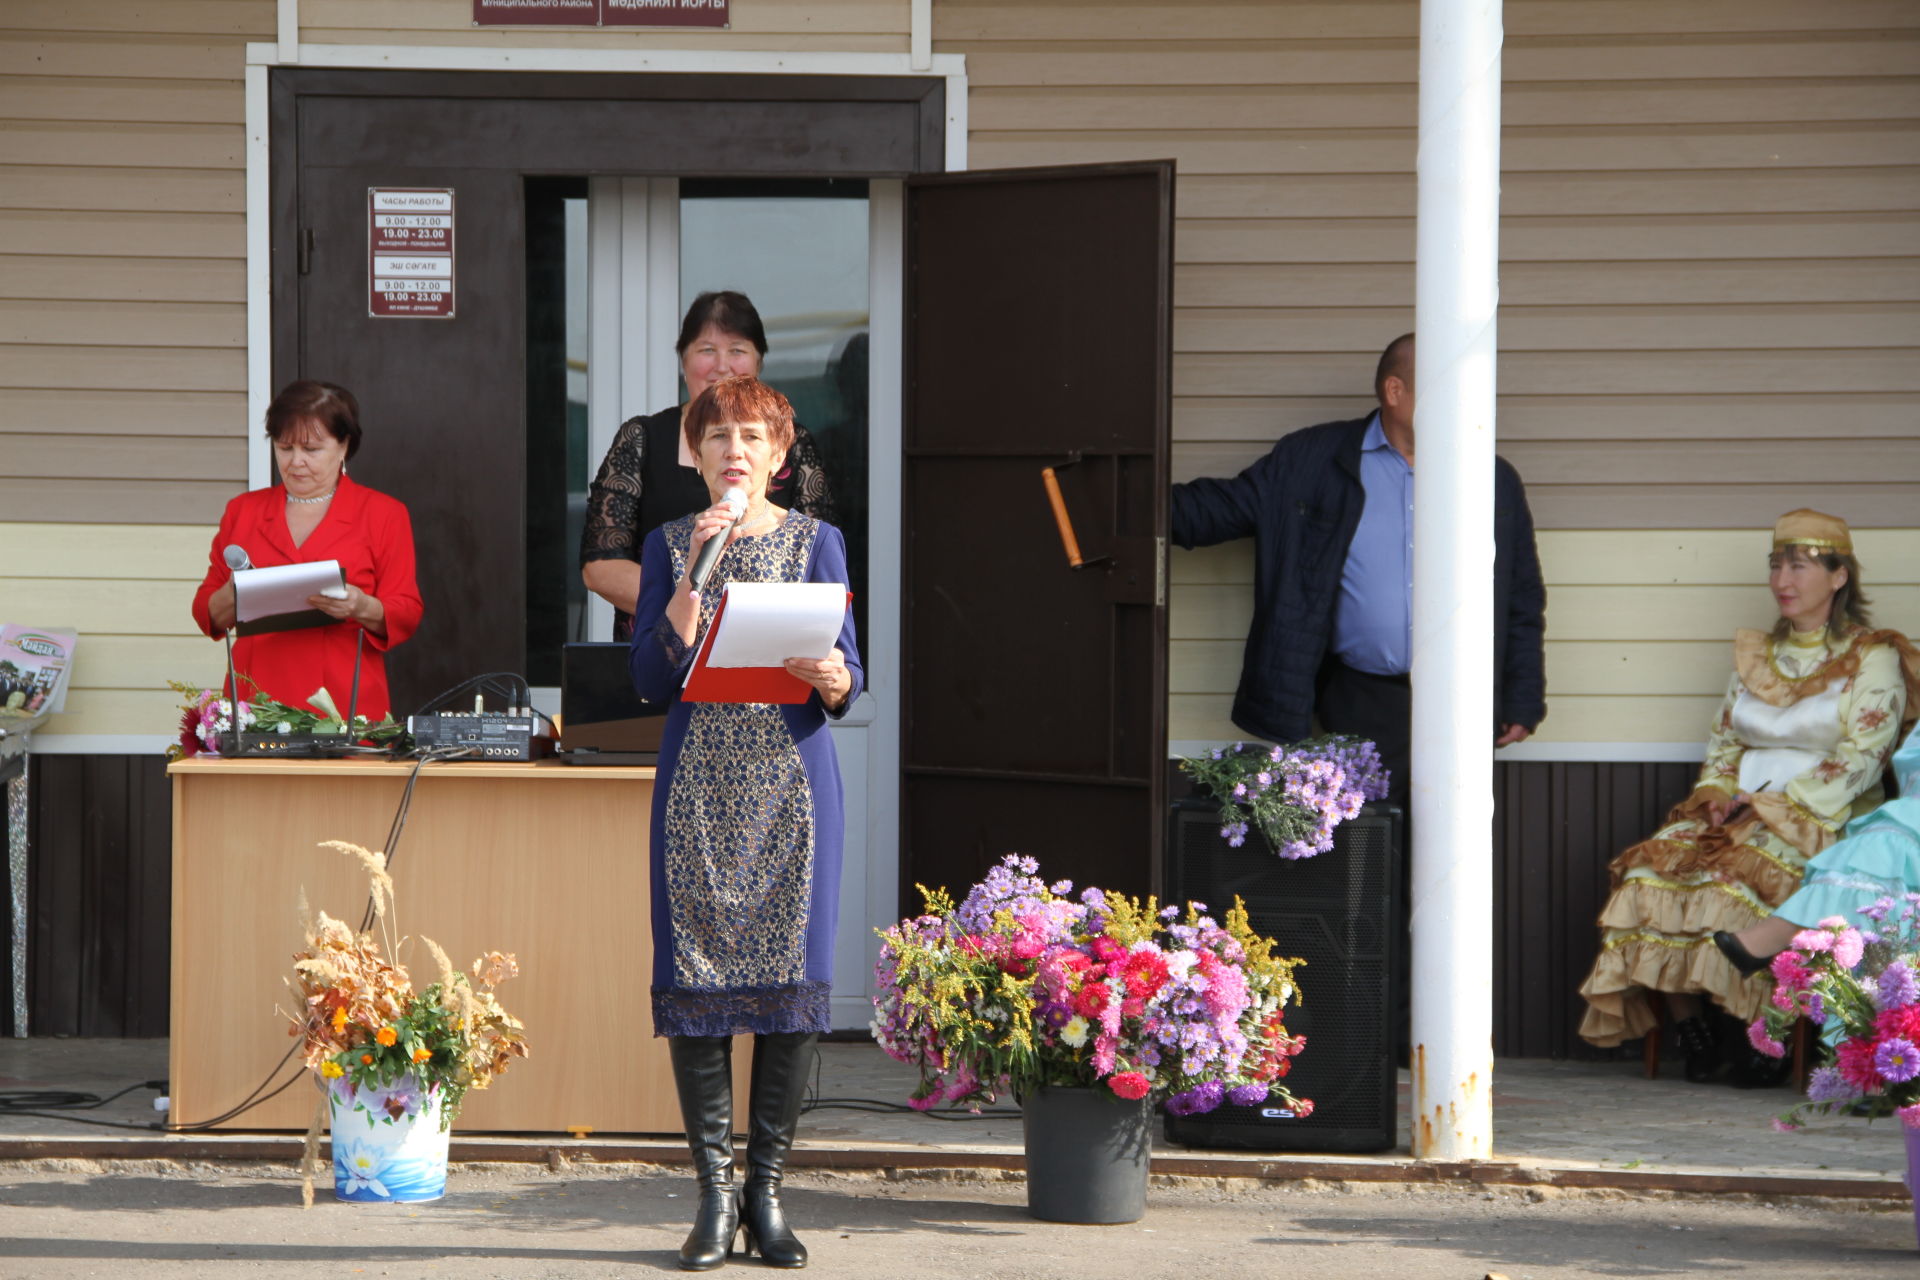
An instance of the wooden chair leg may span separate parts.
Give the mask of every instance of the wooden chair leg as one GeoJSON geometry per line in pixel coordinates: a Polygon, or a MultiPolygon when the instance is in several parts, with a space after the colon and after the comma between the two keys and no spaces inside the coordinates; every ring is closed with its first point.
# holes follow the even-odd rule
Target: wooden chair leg
{"type": "Polygon", "coordinates": [[[1666,1005],[1663,993],[1649,990],[1646,995],[1648,1004],[1654,1015],[1655,1023],[1643,1039],[1643,1063],[1644,1077],[1650,1080],[1658,1078],[1661,1052],[1661,1043],[1666,1016],[1666,1005]]]}

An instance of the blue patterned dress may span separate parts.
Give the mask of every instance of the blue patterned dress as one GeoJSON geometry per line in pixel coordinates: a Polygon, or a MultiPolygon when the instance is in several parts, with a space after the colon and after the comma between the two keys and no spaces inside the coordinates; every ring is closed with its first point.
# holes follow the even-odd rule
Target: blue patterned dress
{"type": "MultiPolygon", "coordinates": [[[[672,703],[664,732],[650,828],[654,1033],[663,1036],[713,1036],[827,1031],[844,825],[843,789],[825,707],[817,693],[801,704],[688,703],[678,698],[684,678],[727,582],[847,582],[845,542],[837,528],[791,511],[767,534],[737,539],[723,551],[701,601],[695,647],[684,645],[665,618],[665,609],[686,566],[693,516],[671,521],[647,535],[629,660],[636,689],[650,703],[672,703]]],[[[865,687],[850,613],[838,640],[853,682],[843,714],[865,687]]]]}

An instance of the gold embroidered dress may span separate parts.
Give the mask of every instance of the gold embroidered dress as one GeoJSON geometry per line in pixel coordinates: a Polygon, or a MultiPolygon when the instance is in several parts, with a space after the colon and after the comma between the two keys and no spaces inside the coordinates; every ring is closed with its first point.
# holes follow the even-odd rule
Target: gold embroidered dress
{"type": "Polygon", "coordinates": [[[1646,992],[1702,993],[1742,1020],[1757,1016],[1769,993],[1767,976],[1742,977],[1710,942],[1715,930],[1736,931],[1768,915],[1798,888],[1807,861],[1833,843],[1846,823],[1880,805],[1881,778],[1908,709],[1910,677],[1901,659],[1910,649],[1897,633],[1856,630],[1836,636],[1825,629],[1775,642],[1767,633],[1743,630],[1734,639],[1735,671],[1713,729],[1697,786],[1653,836],[1623,852],[1611,865],[1613,890],[1601,913],[1602,949],[1580,992],[1590,1003],[1579,1034],[1603,1047],[1643,1035],[1657,1025],[1646,992]],[[1752,797],[1751,811],[1726,828],[1708,822],[1708,805],[1742,794],[1752,797]]]}

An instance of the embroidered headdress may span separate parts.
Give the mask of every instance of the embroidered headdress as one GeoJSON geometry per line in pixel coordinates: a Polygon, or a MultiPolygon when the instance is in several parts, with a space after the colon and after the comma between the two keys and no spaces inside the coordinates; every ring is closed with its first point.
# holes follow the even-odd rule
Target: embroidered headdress
{"type": "Polygon", "coordinates": [[[1802,507],[1780,517],[1774,529],[1773,545],[1776,552],[1791,546],[1806,546],[1816,551],[1847,555],[1853,551],[1849,526],[1843,519],[1802,507]]]}

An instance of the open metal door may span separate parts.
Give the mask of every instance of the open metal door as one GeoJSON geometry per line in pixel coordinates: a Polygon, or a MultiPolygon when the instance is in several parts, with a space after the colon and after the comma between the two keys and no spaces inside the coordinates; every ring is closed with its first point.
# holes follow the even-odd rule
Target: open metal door
{"type": "Polygon", "coordinates": [[[1009,851],[1037,857],[1044,876],[1139,893],[1159,891],[1165,821],[1167,654],[1165,567],[1169,457],[1173,162],[917,176],[906,183],[906,320],[904,458],[903,897],[917,910],[912,884],[963,889],[1009,851]],[[1058,520],[1042,478],[1053,468],[1064,517],[1058,520]],[[1069,525],[1083,563],[1068,562],[1069,525]]]}

